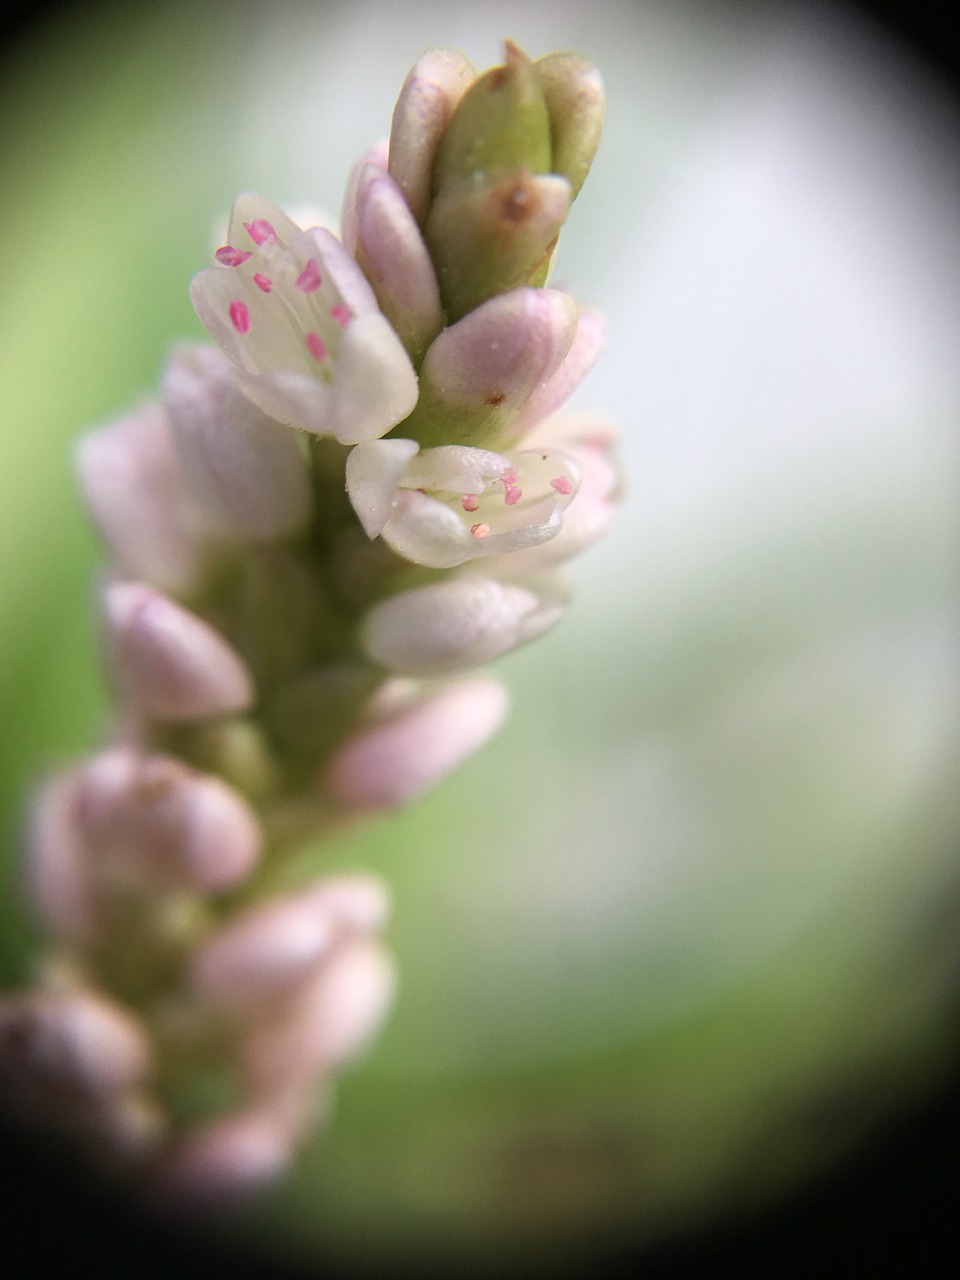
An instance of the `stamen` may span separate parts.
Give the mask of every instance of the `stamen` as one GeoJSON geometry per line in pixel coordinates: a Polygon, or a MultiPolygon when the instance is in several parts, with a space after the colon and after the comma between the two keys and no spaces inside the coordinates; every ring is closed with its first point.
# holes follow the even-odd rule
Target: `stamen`
{"type": "Polygon", "coordinates": [[[475,512],[479,506],[479,498],[477,494],[473,493],[466,493],[462,496],[461,503],[465,512],[475,512]]]}
{"type": "Polygon", "coordinates": [[[489,524],[483,523],[478,523],[471,526],[470,532],[476,539],[482,539],[489,535],[490,531],[490,527],[489,524]]]}
{"type": "Polygon", "coordinates": [[[321,277],[317,261],[311,258],[296,280],[295,286],[300,292],[308,293],[316,291],[321,286],[321,277]]]}
{"type": "Polygon", "coordinates": [[[260,273],[254,273],[252,279],[259,289],[265,293],[269,293],[272,288],[273,283],[272,279],[260,273]]]}
{"type": "Polygon", "coordinates": [[[246,251],[242,251],[229,245],[225,245],[217,249],[215,257],[219,263],[228,267],[236,267],[247,261],[252,257],[252,253],[246,251]]]}
{"type": "Polygon", "coordinates": [[[518,474],[515,468],[511,466],[505,470],[500,478],[504,483],[506,487],[509,487],[516,484],[518,480],[518,474]]]}
{"type": "Polygon", "coordinates": [[[522,490],[514,484],[505,484],[504,499],[506,505],[511,506],[515,505],[522,499],[522,490]]]}
{"type": "Polygon", "coordinates": [[[248,309],[244,302],[238,299],[233,299],[229,305],[229,318],[235,330],[242,336],[250,331],[250,318],[248,309]]]}
{"type": "Polygon", "coordinates": [[[264,218],[256,218],[252,222],[242,224],[256,245],[273,244],[277,243],[277,234],[272,224],[264,218]]]}
{"type": "Polygon", "coordinates": [[[318,361],[322,361],[327,355],[328,349],[320,335],[314,331],[310,331],[305,336],[305,343],[308,350],[312,357],[318,361]]]}
{"type": "Polygon", "coordinates": [[[330,316],[342,327],[346,326],[351,318],[351,313],[348,307],[344,304],[336,304],[330,308],[330,316]]]}
{"type": "Polygon", "coordinates": [[[571,481],[563,476],[558,476],[550,480],[551,485],[559,494],[568,495],[572,493],[573,489],[571,481]]]}

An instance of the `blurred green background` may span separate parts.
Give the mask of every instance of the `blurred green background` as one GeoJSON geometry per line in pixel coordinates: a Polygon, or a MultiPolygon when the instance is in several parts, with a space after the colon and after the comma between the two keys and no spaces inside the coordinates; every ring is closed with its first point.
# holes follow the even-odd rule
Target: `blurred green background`
{"type": "Polygon", "coordinates": [[[110,419],[152,392],[172,340],[201,334],[185,290],[236,190],[253,189],[279,204],[337,209],[348,165],[388,128],[392,102],[409,65],[428,45],[455,44],[486,67],[508,34],[534,54],[573,46],[602,66],[611,106],[604,146],[566,232],[555,280],[608,312],[609,348],[577,400],[607,410],[623,427],[627,501],[612,538],[574,567],[580,589],[560,630],[499,665],[514,694],[514,715],[499,739],[423,805],[326,852],[326,866],[376,868],[393,885],[401,993],[392,1022],[371,1056],[342,1083],[333,1121],[290,1182],[260,1209],[256,1238],[303,1259],[315,1248],[376,1257],[508,1259],[544,1271],[601,1235],[653,1238],[769,1196],[837,1156],[895,1101],[924,1089],[953,1057],[959,950],[957,649],[960,260],[954,108],[914,66],[839,9],[739,4],[446,4],[350,4],[104,6],[46,28],[9,59],[0,92],[0,330],[0,799],[4,836],[0,980],[21,981],[36,941],[19,897],[15,831],[30,778],[96,744],[107,723],[91,632],[90,593],[99,561],[72,486],[70,447],[83,427],[110,419]]]}

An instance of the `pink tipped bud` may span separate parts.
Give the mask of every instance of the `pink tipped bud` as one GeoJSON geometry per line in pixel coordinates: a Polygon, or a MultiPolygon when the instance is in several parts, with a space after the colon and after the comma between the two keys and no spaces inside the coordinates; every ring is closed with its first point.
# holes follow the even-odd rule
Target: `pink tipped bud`
{"type": "Polygon", "coordinates": [[[605,319],[599,311],[584,307],[580,311],[575,337],[567,354],[553,375],[534,392],[511,427],[512,433],[518,435],[525,432],[559,408],[573,393],[593,366],[604,346],[606,333],[605,319]]]}
{"type": "Polygon", "coordinates": [[[169,757],[141,756],[124,748],[100,755],[82,772],[76,809],[86,834],[92,860],[128,880],[146,878],[163,884],[213,891],[226,888],[248,875],[259,859],[263,837],[256,814],[242,797],[217,778],[197,772],[169,757]]]}
{"type": "Polygon", "coordinates": [[[441,139],[464,93],[475,78],[475,69],[465,57],[454,50],[436,49],[425,52],[417,61],[404,82],[394,110],[389,149],[389,168],[417,221],[422,225],[427,215],[433,181],[434,163],[441,139]]]}
{"type": "Polygon", "coordinates": [[[164,380],[164,397],[175,445],[188,483],[209,516],[229,536],[267,541],[297,533],[308,521],[311,513],[312,495],[308,469],[295,431],[268,417],[238,390],[233,364],[215,348],[185,345],[174,350],[164,380]]]}
{"type": "Polygon", "coordinates": [[[325,877],[308,890],[316,906],[329,915],[338,930],[345,932],[376,933],[385,927],[390,913],[390,896],[386,885],[373,874],[344,874],[325,877]]]}
{"type": "Polygon", "coordinates": [[[91,518],[108,547],[113,567],[119,572],[151,581],[162,589],[178,593],[191,591],[203,581],[218,556],[218,545],[181,472],[165,415],[159,407],[150,406],[112,425],[84,436],[77,449],[76,464],[82,489],[91,518]]]}
{"type": "Polygon", "coordinates": [[[144,584],[127,582],[109,584],[104,591],[104,614],[108,652],[111,668],[124,695],[144,714],[165,721],[191,721],[245,709],[253,702],[254,692],[251,675],[235,650],[206,622],[144,584]]]}
{"type": "Polygon", "coordinates": [[[444,687],[360,730],[334,756],[324,773],[324,786],[346,804],[358,809],[373,810],[411,803],[436,784],[486,742],[502,723],[508,704],[506,691],[498,682],[488,679],[472,679],[444,687]]]}
{"type": "Polygon", "coordinates": [[[443,675],[461,672],[487,662],[543,633],[562,616],[563,602],[523,587],[503,584],[491,579],[468,573],[396,595],[380,603],[368,613],[361,636],[366,651],[373,661],[398,673],[419,676],[443,675]]]}
{"type": "Polygon", "coordinates": [[[369,164],[363,171],[358,185],[356,209],[357,227],[356,256],[374,290],[380,307],[410,354],[417,360],[444,325],[444,319],[434,267],[418,226],[397,184],[385,172],[369,164]]]}
{"type": "Polygon", "coordinates": [[[279,898],[244,913],[213,934],[195,953],[190,968],[192,985],[199,995],[215,1003],[228,1007],[241,1007],[271,995],[308,975],[332,945],[336,932],[330,916],[309,892],[279,898]]]}
{"type": "Polygon", "coordinates": [[[559,291],[526,287],[492,298],[443,331],[429,347],[421,373],[421,397],[414,412],[404,424],[404,432],[424,445],[462,444],[481,445],[488,440],[502,440],[510,425],[538,388],[554,376],[569,351],[577,329],[578,307],[574,299],[559,291]]]}
{"type": "Polygon", "coordinates": [[[318,973],[281,1006],[252,1029],[244,1054],[248,1078],[255,1089],[278,1091],[308,1082],[324,1071],[337,1067],[361,1053],[379,1028],[392,1001],[395,984],[395,968],[389,956],[380,944],[359,938],[340,945],[318,973]]]}
{"type": "Polygon", "coordinates": [[[293,1153],[291,1136],[282,1121],[268,1110],[252,1110],[232,1114],[203,1125],[182,1139],[161,1167],[150,1190],[166,1208],[188,1213],[201,1212],[247,1198],[283,1175],[291,1164],[293,1153]]]}
{"type": "Polygon", "coordinates": [[[386,141],[381,141],[373,146],[351,169],[346,182],[341,215],[340,241],[349,253],[355,254],[357,238],[357,195],[362,177],[368,166],[372,165],[385,173],[388,166],[388,147],[386,141]]]}
{"type": "Polygon", "coordinates": [[[0,1083],[28,1107],[56,1110],[57,1106],[102,1098],[130,1089],[144,1079],[151,1059],[147,1032],[129,1012],[94,994],[49,995],[32,993],[0,999],[0,1083]]]}
{"type": "Polygon", "coordinates": [[[50,779],[36,794],[30,808],[25,844],[25,874],[28,897],[42,922],[61,937],[74,942],[81,942],[90,938],[94,925],[94,909],[87,860],[87,850],[77,812],[78,773],[71,771],[50,779]]]}

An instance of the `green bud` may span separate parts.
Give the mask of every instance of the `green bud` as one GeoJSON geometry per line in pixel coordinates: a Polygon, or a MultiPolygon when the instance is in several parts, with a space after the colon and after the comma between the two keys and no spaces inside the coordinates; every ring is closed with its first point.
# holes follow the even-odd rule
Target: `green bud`
{"type": "Polygon", "coordinates": [[[476,79],[460,100],[440,142],[434,169],[434,196],[440,196],[451,188],[474,189],[484,186],[520,169],[526,169],[533,173],[549,173],[551,169],[551,126],[545,99],[533,64],[526,54],[510,41],[504,41],[504,65],[492,68],[476,79]]]}
{"type": "Polygon", "coordinates": [[[458,319],[489,298],[529,283],[540,284],[545,279],[550,259],[570,203],[570,185],[563,177],[533,175],[524,168],[483,189],[439,197],[433,204],[426,230],[441,292],[450,320],[458,319]]]}
{"type": "Polygon", "coordinates": [[[596,67],[580,55],[570,52],[557,52],[538,59],[533,65],[548,110],[551,132],[552,172],[565,176],[571,184],[571,200],[575,199],[587,175],[598,146],[604,122],[605,98],[602,79],[596,67]]]}

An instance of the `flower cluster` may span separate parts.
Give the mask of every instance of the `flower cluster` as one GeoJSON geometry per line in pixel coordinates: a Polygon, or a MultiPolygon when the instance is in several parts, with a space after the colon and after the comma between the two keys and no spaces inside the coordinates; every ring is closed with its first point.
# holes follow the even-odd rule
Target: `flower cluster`
{"type": "Polygon", "coordinates": [[[108,553],[98,604],[105,672],[117,709],[110,741],[89,759],[47,780],[34,797],[26,843],[29,898],[53,938],[37,988],[0,997],[0,1087],[17,1108],[95,1152],[101,1165],[136,1170],[150,1192],[189,1206],[232,1197],[278,1175],[328,1105],[333,1077],[372,1037],[390,1004],[395,969],[380,937],[388,916],[386,889],[370,875],[314,876],[316,844],[348,821],[413,801],[491,737],[507,712],[503,686],[473,669],[544,632],[562,615],[570,590],[557,568],[606,532],[617,496],[612,430],[593,415],[556,412],[592,366],[604,341],[602,317],[546,283],[560,228],[591,164],[603,120],[603,90],[596,70],[574,53],[531,60],[508,41],[503,64],[481,75],[457,52],[434,50],[420,58],[401,89],[390,136],[351,172],[340,233],[301,225],[254,194],[235,201],[225,242],[190,284],[195,310],[216,345],[184,344],[171,353],[159,400],[82,439],[76,461],[86,505],[108,553]]]}

